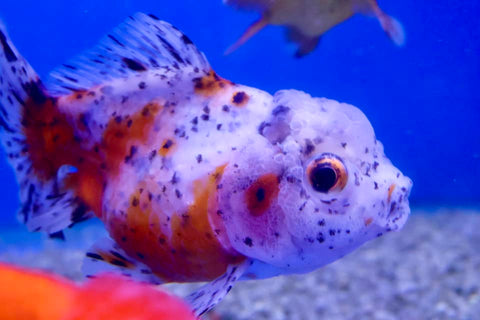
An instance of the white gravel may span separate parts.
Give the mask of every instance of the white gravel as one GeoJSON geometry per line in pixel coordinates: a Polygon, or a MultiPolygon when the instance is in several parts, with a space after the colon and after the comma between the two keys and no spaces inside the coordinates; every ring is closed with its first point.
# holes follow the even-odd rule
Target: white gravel
{"type": "MultiPolygon", "coordinates": [[[[300,319],[310,320],[325,319],[333,320],[366,319],[382,320],[399,319],[446,319],[473,320],[480,319],[480,212],[471,210],[443,209],[435,211],[416,210],[403,230],[372,241],[350,255],[330,265],[310,274],[239,283],[209,317],[213,319],[232,320],[257,319],[293,320],[300,319]]],[[[51,242],[44,243],[41,251],[12,245],[0,234],[0,260],[53,271],[78,280],[80,276],[79,268],[83,254],[83,248],[101,233],[98,225],[91,228],[84,228],[67,236],[76,240],[74,247],[51,242]]],[[[169,289],[182,293],[191,286],[168,285],[169,289]]]]}

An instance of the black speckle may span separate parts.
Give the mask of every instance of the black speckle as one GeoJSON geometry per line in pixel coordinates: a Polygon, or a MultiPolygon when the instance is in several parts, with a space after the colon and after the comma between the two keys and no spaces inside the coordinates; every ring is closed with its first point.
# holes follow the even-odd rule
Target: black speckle
{"type": "Polygon", "coordinates": [[[244,103],[247,98],[248,100],[248,96],[245,92],[241,91],[242,92],[237,92],[233,97],[232,102],[235,104],[240,104],[244,103]]]}
{"type": "Polygon", "coordinates": [[[112,264],[117,266],[126,268],[127,266],[128,265],[124,262],[120,260],[116,259],[113,259],[109,262],[112,264]]]}
{"type": "Polygon", "coordinates": [[[181,199],[183,195],[182,194],[177,188],[175,191],[176,198],[177,197],[179,199],[181,199]]]}
{"type": "Polygon", "coordinates": [[[310,139],[306,139],[305,142],[304,154],[308,156],[309,155],[314,151],[315,147],[310,139]]]}
{"type": "Polygon", "coordinates": [[[112,35],[108,34],[110,35],[107,36],[120,46],[123,47],[125,47],[123,43],[122,43],[112,35]]]}
{"type": "Polygon", "coordinates": [[[155,20],[159,21],[160,19],[156,16],[152,14],[148,14],[148,16],[155,20]]]}
{"type": "MultiPolygon", "coordinates": [[[[42,104],[46,102],[48,98],[44,91],[43,85],[41,84],[40,80],[36,80],[38,81],[32,81],[25,84],[23,86],[24,89],[27,94],[34,102],[38,104],[42,104]]],[[[15,95],[15,92],[12,93],[15,95]]],[[[22,103],[21,100],[20,103],[22,103]]]]}
{"type": "Polygon", "coordinates": [[[321,226],[325,226],[325,221],[326,220],[322,219],[318,221],[318,225],[321,226]]]}
{"type": "Polygon", "coordinates": [[[222,111],[227,112],[231,111],[230,110],[229,106],[227,105],[223,105],[222,110],[222,111]]]}
{"type": "Polygon", "coordinates": [[[86,256],[93,259],[98,260],[104,261],[103,260],[105,259],[100,255],[95,253],[89,252],[87,252],[86,256]]]}
{"type": "Polygon", "coordinates": [[[182,37],[181,38],[184,43],[188,45],[190,44],[194,44],[193,43],[186,35],[182,35],[182,37]]]}
{"type": "Polygon", "coordinates": [[[136,197],[134,197],[131,204],[132,204],[133,208],[134,207],[138,206],[139,202],[139,199],[136,197]]]}
{"type": "Polygon", "coordinates": [[[129,156],[128,154],[125,158],[125,163],[131,162],[130,161],[134,156],[137,153],[138,149],[136,146],[131,146],[129,156]]]}
{"type": "Polygon", "coordinates": [[[165,144],[161,147],[164,149],[168,149],[173,145],[173,141],[169,139],[164,143],[165,144]]]}
{"type": "Polygon", "coordinates": [[[146,87],[146,83],[142,81],[142,83],[141,81],[138,85],[139,89],[145,89],[146,87]]]}
{"type": "Polygon", "coordinates": [[[336,233],[336,231],[332,229],[330,229],[329,232],[330,236],[334,236],[336,233]]]}
{"type": "Polygon", "coordinates": [[[147,68],[139,62],[129,58],[124,57],[122,60],[130,70],[137,71],[147,71],[147,68]]]}
{"type": "Polygon", "coordinates": [[[197,163],[201,163],[202,161],[202,155],[200,154],[199,153],[196,157],[197,163]]]}
{"type": "Polygon", "coordinates": [[[251,247],[253,246],[253,242],[251,238],[250,237],[246,237],[244,240],[245,245],[247,245],[247,246],[251,247]]]}
{"type": "Polygon", "coordinates": [[[318,233],[316,239],[319,243],[323,243],[325,240],[323,233],[319,232],[321,233],[318,233]]]}
{"type": "Polygon", "coordinates": [[[17,58],[15,54],[12,49],[7,42],[7,39],[3,32],[0,29],[0,42],[3,48],[6,58],[8,62],[13,62],[17,60],[17,58]]]}
{"type": "Polygon", "coordinates": [[[341,145],[343,148],[346,148],[347,144],[346,142],[342,142],[341,145]]]}
{"type": "Polygon", "coordinates": [[[265,190],[262,188],[258,188],[255,194],[256,195],[256,199],[258,202],[262,202],[265,198],[265,190]]]}

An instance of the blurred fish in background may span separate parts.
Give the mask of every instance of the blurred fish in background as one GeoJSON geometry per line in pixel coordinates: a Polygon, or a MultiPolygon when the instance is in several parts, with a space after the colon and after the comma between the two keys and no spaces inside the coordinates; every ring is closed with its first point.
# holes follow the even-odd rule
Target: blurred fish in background
{"type": "Polygon", "coordinates": [[[79,285],[66,279],[47,273],[0,263],[0,319],[5,320],[142,320],[192,320],[196,318],[186,304],[176,297],[147,285],[136,283],[119,276],[104,274],[79,285]]]}
{"type": "Polygon", "coordinates": [[[301,57],[309,53],[316,48],[321,37],[327,31],[358,13],[375,16],[388,37],[398,46],[403,46],[405,42],[405,35],[402,25],[394,18],[386,14],[379,6],[376,0],[224,0],[225,3],[239,9],[249,9],[261,12],[261,18],[252,24],[245,32],[226,52],[228,54],[234,51],[267,25],[280,25],[286,27],[287,38],[299,46],[294,56],[301,57]]]}

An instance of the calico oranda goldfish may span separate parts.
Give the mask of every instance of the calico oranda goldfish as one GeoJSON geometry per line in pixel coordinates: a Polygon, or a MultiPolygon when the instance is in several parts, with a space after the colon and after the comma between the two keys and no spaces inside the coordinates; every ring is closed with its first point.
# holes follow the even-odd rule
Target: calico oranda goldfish
{"type": "Polygon", "coordinates": [[[340,258],[365,242],[403,226],[410,212],[408,201],[411,181],[390,163],[366,116],[354,106],[292,90],[283,90],[271,95],[261,90],[234,83],[218,76],[190,39],[175,28],[153,16],[139,13],[129,18],[91,50],[54,71],[44,83],[17,51],[2,27],[0,34],[0,123],[3,145],[18,178],[22,205],[19,216],[29,229],[56,235],[63,229],[94,216],[103,221],[111,238],[100,240],[86,255],[83,270],[88,277],[106,271],[115,271],[141,281],[155,283],[208,281],[205,285],[187,298],[199,314],[218,303],[237,280],[265,278],[285,274],[309,272],[340,258]]]}
{"type": "Polygon", "coordinates": [[[323,34],[332,28],[359,13],[375,16],[390,39],[398,46],[402,46],[406,40],[402,25],[398,21],[381,10],[376,0],[224,0],[225,3],[241,9],[251,9],[261,12],[261,18],[252,24],[236,43],[226,50],[227,54],[235,50],[268,24],[286,26],[289,40],[299,45],[295,55],[299,57],[303,56],[314,50],[323,34]]]}
{"type": "Polygon", "coordinates": [[[192,320],[196,318],[187,305],[178,298],[149,286],[131,281],[117,275],[102,275],[81,285],[77,285],[60,277],[37,271],[29,270],[10,265],[0,263],[0,319],[5,320],[130,320],[192,320]]]}

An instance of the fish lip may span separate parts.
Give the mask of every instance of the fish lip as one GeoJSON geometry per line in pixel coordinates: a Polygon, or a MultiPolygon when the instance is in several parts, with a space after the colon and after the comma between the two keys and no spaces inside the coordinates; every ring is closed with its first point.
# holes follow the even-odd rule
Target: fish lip
{"type": "Polygon", "coordinates": [[[384,227],[389,231],[398,230],[402,228],[405,224],[411,212],[408,198],[410,194],[413,184],[411,180],[407,177],[405,177],[406,181],[401,184],[397,184],[395,189],[389,197],[387,209],[387,214],[385,219],[385,223],[384,227]]]}

